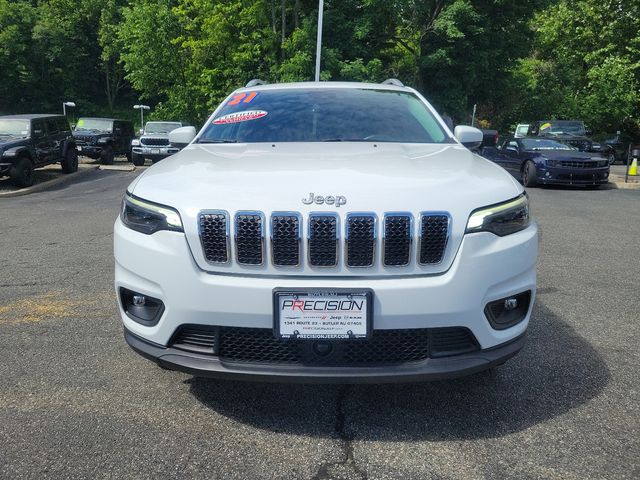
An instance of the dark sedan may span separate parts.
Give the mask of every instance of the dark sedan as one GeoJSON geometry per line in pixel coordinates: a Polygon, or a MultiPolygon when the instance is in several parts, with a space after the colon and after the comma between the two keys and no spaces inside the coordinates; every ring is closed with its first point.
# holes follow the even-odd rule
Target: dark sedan
{"type": "Polygon", "coordinates": [[[512,138],[506,140],[498,147],[484,147],[481,151],[482,156],[500,165],[521,181],[527,187],[533,187],[538,185],[557,184],[591,186],[597,187],[608,182],[609,172],[609,163],[607,159],[597,154],[588,152],[582,152],[568,145],[552,139],[536,137],[512,138]]]}

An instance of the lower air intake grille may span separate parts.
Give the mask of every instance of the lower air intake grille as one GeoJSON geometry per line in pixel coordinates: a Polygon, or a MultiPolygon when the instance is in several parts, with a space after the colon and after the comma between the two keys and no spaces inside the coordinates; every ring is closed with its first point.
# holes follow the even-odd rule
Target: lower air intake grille
{"type": "Polygon", "coordinates": [[[419,255],[419,264],[437,264],[442,261],[448,239],[449,219],[448,215],[426,214],[421,215],[421,235],[419,255]]]}
{"type": "Polygon", "coordinates": [[[343,340],[330,342],[332,347],[327,355],[316,355],[314,348],[315,341],[303,340],[282,340],[275,338],[271,329],[185,325],[177,330],[170,343],[172,347],[196,353],[204,353],[219,357],[221,361],[261,364],[294,364],[310,366],[372,366],[407,363],[424,361],[429,358],[452,356],[479,350],[478,342],[468,329],[461,327],[418,329],[374,330],[372,337],[366,340],[343,340]]]}

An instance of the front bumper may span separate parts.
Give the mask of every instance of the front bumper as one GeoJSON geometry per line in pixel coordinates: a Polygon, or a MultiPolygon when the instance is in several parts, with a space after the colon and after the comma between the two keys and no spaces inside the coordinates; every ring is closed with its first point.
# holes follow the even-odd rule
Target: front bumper
{"type": "Polygon", "coordinates": [[[599,185],[608,183],[609,173],[609,166],[605,167],[590,169],[577,169],[550,167],[546,167],[540,170],[538,177],[539,182],[546,184],[579,185],[599,185]]]}
{"type": "Polygon", "coordinates": [[[515,354],[522,345],[501,348],[525,334],[531,312],[536,285],[537,227],[535,223],[523,231],[502,238],[485,232],[466,235],[449,270],[438,275],[371,277],[329,277],[289,277],[212,274],[202,271],[195,262],[183,233],[161,231],[149,236],[128,229],[117,218],[114,231],[115,285],[117,291],[124,288],[162,300],[165,310],[156,326],[144,326],[128,317],[120,304],[119,309],[131,345],[139,352],[166,366],[200,374],[237,374],[241,376],[263,376],[315,378],[319,381],[368,377],[373,381],[387,381],[394,375],[406,380],[461,375],[487,368],[515,354]],[[278,288],[371,289],[373,293],[373,330],[451,327],[466,327],[472,332],[480,348],[473,353],[442,358],[430,358],[425,362],[381,368],[316,367],[298,368],[256,365],[235,366],[223,363],[216,357],[187,353],[170,348],[171,338],[181,325],[190,324],[273,329],[273,291],[278,288]],[[503,331],[492,328],[483,311],[487,303],[528,290],[532,292],[531,304],[523,321],[503,331]],[[499,353],[487,353],[498,347],[499,353]]]}
{"type": "Polygon", "coordinates": [[[79,155],[82,155],[91,158],[96,159],[100,157],[103,149],[102,147],[93,145],[76,145],[76,149],[79,155]]]}
{"type": "Polygon", "coordinates": [[[4,176],[5,175],[9,175],[9,172],[11,168],[13,165],[12,163],[0,163],[0,175],[4,176]]]}
{"type": "Polygon", "coordinates": [[[140,145],[140,146],[132,146],[132,152],[138,155],[143,156],[146,158],[155,159],[162,159],[175,154],[179,152],[179,148],[168,146],[170,147],[162,146],[164,147],[145,146],[140,145]]]}
{"type": "Polygon", "coordinates": [[[237,362],[226,362],[210,356],[187,352],[178,349],[155,344],[135,335],[125,328],[124,333],[125,340],[134,351],[163,367],[199,376],[235,380],[278,382],[322,383],[384,383],[428,381],[459,377],[479,372],[500,365],[518,353],[525,344],[525,335],[523,334],[510,341],[493,348],[446,358],[430,358],[421,362],[399,365],[372,367],[321,367],[266,365],[253,365],[237,362]]]}

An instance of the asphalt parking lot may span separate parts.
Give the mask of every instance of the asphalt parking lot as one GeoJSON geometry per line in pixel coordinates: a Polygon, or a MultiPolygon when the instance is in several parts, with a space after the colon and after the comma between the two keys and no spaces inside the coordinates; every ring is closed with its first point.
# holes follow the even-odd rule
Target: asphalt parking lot
{"type": "Polygon", "coordinates": [[[499,369],[458,380],[406,385],[359,386],[285,385],[220,382],[162,370],[133,353],[124,343],[113,292],[112,226],[125,187],[139,172],[92,171],[75,184],[22,197],[0,199],[0,343],[0,478],[214,478],[413,479],[534,478],[640,478],[640,190],[532,189],[533,213],[541,226],[539,292],[525,350],[499,369]]]}

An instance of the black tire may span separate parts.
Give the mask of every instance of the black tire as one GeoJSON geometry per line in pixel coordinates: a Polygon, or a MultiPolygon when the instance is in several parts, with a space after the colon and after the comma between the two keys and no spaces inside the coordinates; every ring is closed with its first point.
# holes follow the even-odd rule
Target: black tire
{"type": "Polygon", "coordinates": [[[614,152],[609,152],[607,155],[607,160],[608,158],[609,165],[613,165],[616,161],[616,157],[614,152]]]}
{"type": "Polygon", "coordinates": [[[33,166],[30,160],[25,157],[20,157],[10,170],[10,177],[12,184],[20,188],[26,188],[34,184],[33,166]]]}
{"type": "Polygon", "coordinates": [[[535,165],[532,161],[528,160],[525,164],[522,171],[522,182],[525,187],[535,187],[538,185],[537,178],[537,173],[535,165]]]}
{"type": "Polygon", "coordinates": [[[132,152],[130,151],[128,151],[125,155],[127,159],[128,162],[131,162],[132,160],[132,152]]]}
{"type": "Polygon", "coordinates": [[[78,156],[75,147],[69,147],[66,153],[65,158],[62,159],[61,163],[62,171],[67,174],[73,173],[78,170],[78,156]]]}
{"type": "Polygon", "coordinates": [[[101,155],[101,163],[104,165],[113,165],[115,156],[113,150],[112,146],[107,146],[102,150],[101,155]]]}
{"type": "Polygon", "coordinates": [[[131,153],[131,159],[132,163],[136,166],[144,166],[145,162],[145,157],[135,153],[131,153]]]}

